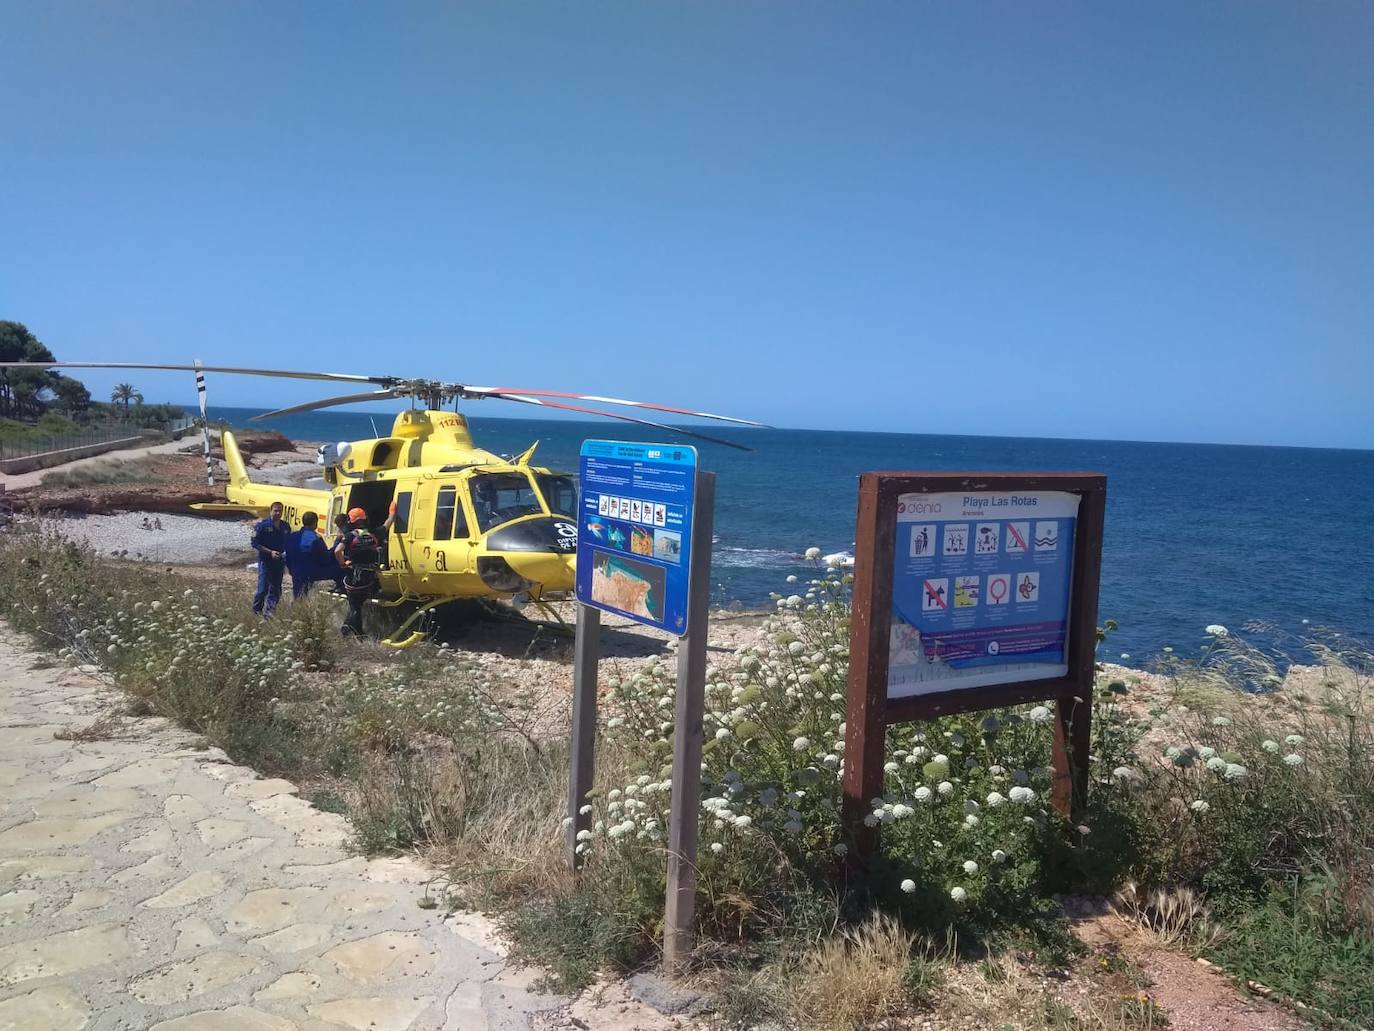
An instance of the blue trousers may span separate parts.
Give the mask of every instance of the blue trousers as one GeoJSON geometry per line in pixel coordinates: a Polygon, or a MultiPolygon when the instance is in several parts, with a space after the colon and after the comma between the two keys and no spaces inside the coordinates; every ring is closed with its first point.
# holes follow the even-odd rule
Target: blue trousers
{"type": "Polygon", "coordinates": [[[258,560],[258,581],[252,608],[255,613],[270,616],[274,611],[280,599],[284,574],[286,569],[284,560],[274,560],[261,555],[258,560]]]}

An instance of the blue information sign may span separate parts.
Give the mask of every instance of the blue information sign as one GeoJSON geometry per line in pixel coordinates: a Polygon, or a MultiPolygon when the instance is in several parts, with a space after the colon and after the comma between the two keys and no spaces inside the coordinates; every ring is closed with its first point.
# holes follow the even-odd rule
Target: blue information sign
{"type": "Polygon", "coordinates": [[[890,698],[1060,676],[1067,672],[1067,632],[1078,495],[1066,492],[905,494],[898,499],[888,689],[890,698]]]}
{"type": "Polygon", "coordinates": [[[697,458],[696,449],[690,446],[594,440],[587,440],[581,448],[579,491],[579,544],[577,554],[576,596],[580,602],[680,636],[687,632],[691,534],[697,458]]]}

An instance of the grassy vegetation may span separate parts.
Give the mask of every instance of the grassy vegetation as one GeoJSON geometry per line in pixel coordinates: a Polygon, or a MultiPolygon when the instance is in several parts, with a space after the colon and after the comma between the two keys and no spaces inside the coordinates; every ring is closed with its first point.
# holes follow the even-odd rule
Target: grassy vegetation
{"type": "MultiPolygon", "coordinates": [[[[1095,690],[1091,810],[1065,824],[1045,805],[1053,721],[1037,706],[891,729],[887,783],[869,818],[882,826],[884,853],[863,875],[847,874],[838,815],[848,620],[845,577],[831,572],[780,605],[759,643],[717,660],[709,672],[698,911],[698,980],[718,992],[723,1025],[858,1029],[928,1006],[977,1026],[1056,1029],[1161,1028],[1168,1021],[1127,966],[1100,971],[1105,989],[1069,1007],[1031,971],[1071,966],[1080,951],[1053,901],[1057,893],[1124,889],[1117,904],[1163,942],[1210,956],[1228,969],[1354,1022],[1374,1021],[1374,872],[1374,722],[1368,707],[1370,655],[1312,642],[1317,668],[1297,685],[1236,635],[1218,633],[1200,662],[1168,664],[1176,697],[1146,715],[1126,682],[1102,677],[1095,690]]],[[[0,542],[4,616],[67,660],[101,665],[147,710],[176,718],[246,763],[300,780],[320,807],[349,813],[365,850],[426,848],[454,869],[453,899],[502,910],[522,957],[542,963],[565,988],[655,960],[661,935],[672,701],[671,662],[653,662],[608,682],[583,877],[569,878],[561,857],[566,761],[563,701],[513,693],[478,664],[436,647],[397,654],[337,638],[338,612],[325,597],[286,606],[270,624],[251,618],[243,596],[103,559],[51,539],[12,534],[0,542]]]]}
{"type": "Polygon", "coordinates": [[[86,487],[100,485],[143,484],[164,483],[167,478],[167,460],[164,456],[150,455],[132,459],[104,458],[99,462],[67,469],[61,469],[45,474],[40,481],[43,487],[53,489],[86,487]]]}

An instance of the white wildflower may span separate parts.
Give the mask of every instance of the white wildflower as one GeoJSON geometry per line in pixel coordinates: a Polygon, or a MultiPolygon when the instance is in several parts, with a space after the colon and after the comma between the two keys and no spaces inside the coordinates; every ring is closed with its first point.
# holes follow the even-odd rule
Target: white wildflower
{"type": "Polygon", "coordinates": [[[1229,636],[1229,632],[1225,626],[1218,624],[1210,624],[1205,629],[1206,634],[1217,638],[1221,638],[1229,636]]]}
{"type": "Polygon", "coordinates": [[[900,887],[903,892],[910,894],[916,892],[916,885],[914,881],[910,879],[904,879],[901,883],[900,887]]]}
{"type": "Polygon", "coordinates": [[[1190,808],[1195,812],[1200,814],[1205,813],[1211,809],[1210,805],[1206,800],[1198,799],[1191,803],[1190,808]]]}
{"type": "Polygon", "coordinates": [[[964,888],[956,886],[950,890],[950,895],[954,902],[961,903],[967,899],[967,893],[964,888]]]}
{"type": "Polygon", "coordinates": [[[1048,722],[1052,716],[1049,709],[1042,705],[1038,705],[1030,710],[1028,717],[1032,722],[1041,723],[1048,722]]]}
{"type": "Polygon", "coordinates": [[[1303,757],[1299,754],[1295,753],[1289,753],[1283,757],[1283,762],[1288,765],[1294,767],[1301,765],[1304,761],[1303,757]]]}

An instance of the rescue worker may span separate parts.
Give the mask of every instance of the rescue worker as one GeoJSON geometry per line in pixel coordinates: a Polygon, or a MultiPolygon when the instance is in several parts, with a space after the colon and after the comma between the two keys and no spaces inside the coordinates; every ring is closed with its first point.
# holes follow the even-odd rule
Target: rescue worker
{"type": "Polygon", "coordinates": [[[363,605],[377,589],[381,555],[380,541],[367,525],[367,517],[364,508],[353,508],[347,513],[348,531],[336,545],[335,554],[337,561],[346,571],[343,583],[348,606],[348,614],[341,628],[343,636],[362,636],[363,605]]]}
{"type": "Polygon", "coordinates": [[[302,517],[302,528],[288,535],[286,547],[286,564],[292,580],[293,599],[298,599],[307,594],[313,582],[318,579],[333,579],[337,563],[333,562],[324,540],[316,530],[319,518],[317,513],[307,512],[302,517]]]}
{"type": "Polygon", "coordinates": [[[348,614],[340,631],[345,636],[361,636],[363,632],[363,605],[378,589],[382,555],[383,537],[395,520],[395,504],[393,501],[387,518],[376,533],[367,526],[367,514],[363,508],[354,508],[348,511],[348,533],[336,543],[335,556],[339,565],[345,569],[343,587],[348,603],[348,614]]]}
{"type": "Polygon", "coordinates": [[[258,580],[252,608],[254,613],[271,619],[279,600],[286,566],[285,561],[286,542],[288,528],[282,518],[283,506],[281,502],[273,502],[270,507],[269,516],[255,524],[251,544],[258,556],[258,580]]]}

